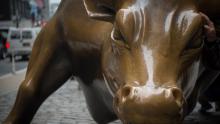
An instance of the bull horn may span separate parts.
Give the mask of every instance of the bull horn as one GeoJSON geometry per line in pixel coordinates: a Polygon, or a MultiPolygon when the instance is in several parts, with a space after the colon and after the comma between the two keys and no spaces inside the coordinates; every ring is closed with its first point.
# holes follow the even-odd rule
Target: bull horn
{"type": "Polygon", "coordinates": [[[106,21],[112,22],[114,19],[115,15],[115,11],[114,7],[115,3],[114,1],[116,0],[84,0],[84,2],[85,8],[87,12],[89,17],[95,19],[106,21]]]}

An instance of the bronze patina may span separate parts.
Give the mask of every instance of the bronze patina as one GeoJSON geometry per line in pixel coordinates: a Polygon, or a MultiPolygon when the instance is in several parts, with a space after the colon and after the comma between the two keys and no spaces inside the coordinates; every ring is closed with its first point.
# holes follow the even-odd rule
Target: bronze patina
{"type": "Polygon", "coordinates": [[[96,122],[100,124],[104,124],[112,121],[118,118],[125,124],[179,124],[185,116],[191,112],[195,105],[199,92],[213,82],[210,79],[214,80],[219,74],[210,70],[206,71],[201,62],[203,44],[202,29],[204,21],[199,13],[201,10],[215,21],[220,18],[220,0],[62,0],[61,4],[54,16],[42,30],[36,40],[31,56],[27,71],[26,76],[19,89],[15,105],[3,124],[29,124],[39,107],[45,99],[62,85],[72,75],[76,76],[84,92],[89,111],[96,122]]]}

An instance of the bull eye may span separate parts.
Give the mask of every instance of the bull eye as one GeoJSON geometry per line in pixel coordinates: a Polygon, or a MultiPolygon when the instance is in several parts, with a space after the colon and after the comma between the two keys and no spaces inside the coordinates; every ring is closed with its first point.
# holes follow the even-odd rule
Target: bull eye
{"type": "Polygon", "coordinates": [[[130,49],[128,42],[127,43],[119,29],[116,27],[115,26],[111,34],[111,39],[112,37],[113,43],[114,45],[112,46],[117,46],[121,48],[126,48],[127,50],[131,50],[130,49]]]}
{"type": "Polygon", "coordinates": [[[112,34],[112,39],[115,41],[120,41],[126,43],[126,42],[122,34],[118,28],[116,27],[114,27],[112,34]]]}
{"type": "Polygon", "coordinates": [[[192,40],[189,41],[186,46],[184,50],[188,50],[200,48],[203,43],[202,40],[202,38],[198,36],[192,40]]]}
{"type": "Polygon", "coordinates": [[[191,39],[188,41],[186,45],[184,50],[186,51],[189,50],[201,48],[201,47],[203,44],[202,30],[200,30],[198,31],[192,35],[191,39]]]}

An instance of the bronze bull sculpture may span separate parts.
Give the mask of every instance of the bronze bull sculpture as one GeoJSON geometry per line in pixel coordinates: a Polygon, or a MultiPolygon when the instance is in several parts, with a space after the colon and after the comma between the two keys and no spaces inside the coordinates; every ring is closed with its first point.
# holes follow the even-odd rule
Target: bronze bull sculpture
{"type": "Polygon", "coordinates": [[[201,64],[201,60],[203,44],[202,32],[203,20],[198,12],[202,11],[215,21],[219,19],[220,9],[220,2],[216,0],[109,0],[62,0],[61,4],[58,9],[55,15],[42,30],[36,40],[28,67],[26,76],[19,89],[15,105],[3,124],[26,124],[30,123],[34,115],[43,101],[63,84],[72,75],[76,76],[84,92],[89,110],[95,121],[100,124],[104,124],[112,121],[118,118],[125,124],[180,124],[184,117],[191,112],[195,105],[198,96],[203,89],[211,84],[218,75],[218,72],[205,71],[201,64]]]}

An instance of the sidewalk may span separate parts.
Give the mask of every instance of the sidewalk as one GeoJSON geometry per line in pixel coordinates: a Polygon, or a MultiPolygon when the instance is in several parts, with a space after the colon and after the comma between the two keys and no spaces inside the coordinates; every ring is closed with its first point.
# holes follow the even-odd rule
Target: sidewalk
{"type": "MultiPolygon", "coordinates": [[[[21,19],[19,23],[19,27],[23,28],[28,27],[32,27],[32,23],[30,19],[21,19]]],[[[16,27],[16,26],[15,22],[11,21],[0,21],[0,27],[16,27]]]]}
{"type": "Polygon", "coordinates": [[[32,25],[31,20],[23,19],[22,19],[19,24],[19,27],[23,28],[28,27],[32,27],[32,25]]]}
{"type": "Polygon", "coordinates": [[[25,77],[25,75],[26,69],[25,69],[23,70],[22,70],[18,72],[15,73],[17,74],[13,74],[11,73],[0,77],[0,96],[3,95],[7,94],[8,93],[13,91],[17,91],[18,88],[20,84],[25,77]]]}
{"type": "MultiPolygon", "coordinates": [[[[34,118],[31,124],[96,124],[91,117],[88,111],[87,107],[85,103],[85,98],[82,92],[83,91],[78,90],[78,86],[76,81],[69,80],[58,90],[47,99],[40,108],[34,118]]],[[[8,114],[12,107],[14,103],[16,96],[18,87],[20,83],[24,78],[25,71],[24,71],[14,75],[10,75],[0,79],[0,124],[1,124],[8,114]]],[[[193,113],[186,118],[183,124],[219,124],[220,122],[220,113],[212,113],[212,115],[206,115],[206,116],[198,114],[195,110],[193,113]]],[[[121,122],[117,121],[109,124],[122,124],[121,122]]]]}

